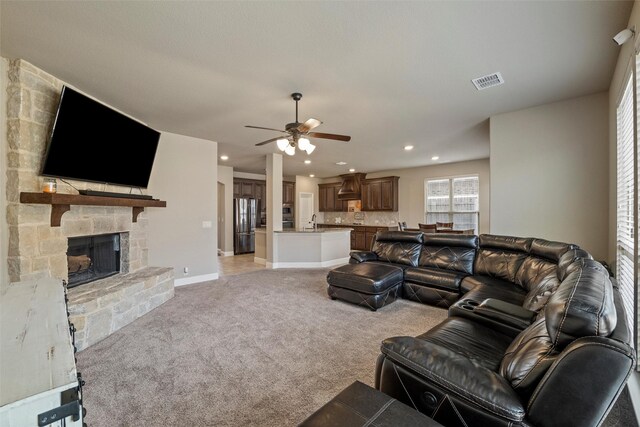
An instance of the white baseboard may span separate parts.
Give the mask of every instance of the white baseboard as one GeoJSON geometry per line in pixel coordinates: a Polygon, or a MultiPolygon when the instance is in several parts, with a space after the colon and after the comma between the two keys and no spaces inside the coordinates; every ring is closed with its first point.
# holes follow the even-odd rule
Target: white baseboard
{"type": "Polygon", "coordinates": [[[265,265],[267,264],[266,259],[257,257],[254,257],[254,263],[260,264],[261,265],[265,265]]]}
{"type": "Polygon", "coordinates": [[[217,280],[219,277],[219,273],[210,273],[210,274],[188,277],[177,279],[174,280],[174,287],[182,286],[187,285],[204,282],[213,280],[217,280]]]}
{"type": "Polygon", "coordinates": [[[630,376],[627,385],[632,405],[635,413],[636,421],[640,421],[640,372],[634,371],[630,376]]]}
{"type": "Polygon", "coordinates": [[[333,260],[318,262],[278,262],[276,263],[266,262],[266,267],[271,269],[288,268],[321,268],[332,267],[341,265],[349,263],[349,257],[342,258],[333,260]]]}
{"type": "Polygon", "coordinates": [[[218,249],[217,254],[218,252],[218,255],[226,257],[229,256],[234,256],[234,252],[232,251],[225,251],[227,252],[220,250],[222,249],[218,249]]]}

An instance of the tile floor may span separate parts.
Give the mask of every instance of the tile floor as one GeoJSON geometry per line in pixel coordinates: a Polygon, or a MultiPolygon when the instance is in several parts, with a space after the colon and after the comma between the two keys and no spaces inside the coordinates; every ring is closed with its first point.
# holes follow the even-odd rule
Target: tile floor
{"type": "Polygon", "coordinates": [[[242,273],[265,269],[265,266],[253,262],[254,254],[250,253],[251,254],[245,254],[225,257],[223,256],[218,256],[219,268],[219,276],[221,277],[234,275],[242,273]]]}

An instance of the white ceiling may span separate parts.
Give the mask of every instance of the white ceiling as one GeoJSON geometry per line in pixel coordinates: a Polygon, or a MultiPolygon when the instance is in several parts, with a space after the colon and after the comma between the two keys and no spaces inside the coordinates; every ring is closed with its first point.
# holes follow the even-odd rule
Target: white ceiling
{"type": "Polygon", "coordinates": [[[263,173],[265,153],[278,152],[274,144],[256,148],[253,144],[277,136],[275,132],[247,129],[244,124],[280,128],[294,120],[294,104],[289,95],[298,90],[304,95],[299,107],[301,122],[312,116],[325,122],[316,131],[352,135],[351,143],[317,140],[317,149],[310,157],[299,153],[292,157],[284,156],[284,175],[315,173],[319,177],[336,176],[351,167],[367,172],[489,157],[489,116],[505,112],[607,90],[619,49],[610,38],[627,24],[633,2],[602,1],[328,2],[1,2],[1,55],[6,58],[22,58],[86,92],[160,130],[218,141],[219,153],[231,156],[227,164],[241,171],[263,173]],[[499,70],[507,83],[478,93],[469,80],[499,70]],[[417,147],[410,153],[401,149],[407,143],[417,147]],[[312,165],[303,165],[304,158],[312,159],[312,165]]]}

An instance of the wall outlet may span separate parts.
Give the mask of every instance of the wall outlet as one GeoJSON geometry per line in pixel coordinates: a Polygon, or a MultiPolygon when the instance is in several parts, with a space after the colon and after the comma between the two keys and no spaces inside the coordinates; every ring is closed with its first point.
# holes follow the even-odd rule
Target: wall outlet
{"type": "Polygon", "coordinates": [[[184,275],[188,275],[189,273],[189,269],[188,267],[184,267],[183,272],[184,275]]]}
{"type": "Polygon", "coordinates": [[[202,221],[202,228],[212,228],[212,222],[210,221],[202,221]]]}

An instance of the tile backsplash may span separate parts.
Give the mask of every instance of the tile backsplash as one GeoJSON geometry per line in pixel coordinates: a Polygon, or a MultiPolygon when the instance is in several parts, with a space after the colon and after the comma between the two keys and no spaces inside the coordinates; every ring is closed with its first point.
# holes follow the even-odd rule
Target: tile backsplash
{"type": "Polygon", "coordinates": [[[398,224],[399,218],[398,212],[324,212],[324,223],[329,224],[333,224],[337,223],[336,220],[343,224],[347,223],[362,222],[363,224],[370,225],[393,226],[398,224]],[[357,217],[364,216],[364,219],[355,218],[357,217]]]}

